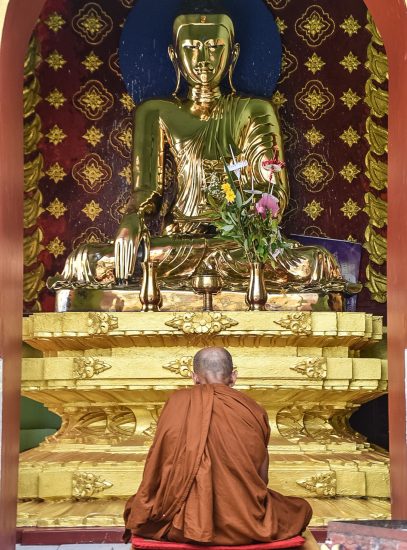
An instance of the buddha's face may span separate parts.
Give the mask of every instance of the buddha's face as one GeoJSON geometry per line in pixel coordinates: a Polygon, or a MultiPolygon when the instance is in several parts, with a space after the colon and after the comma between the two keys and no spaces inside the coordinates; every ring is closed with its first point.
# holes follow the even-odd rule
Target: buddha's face
{"type": "Polygon", "coordinates": [[[212,87],[218,86],[225,75],[231,62],[232,44],[232,38],[229,29],[224,25],[220,23],[212,23],[190,22],[179,26],[175,42],[175,53],[177,62],[181,73],[188,83],[191,86],[202,85],[212,87]]]}

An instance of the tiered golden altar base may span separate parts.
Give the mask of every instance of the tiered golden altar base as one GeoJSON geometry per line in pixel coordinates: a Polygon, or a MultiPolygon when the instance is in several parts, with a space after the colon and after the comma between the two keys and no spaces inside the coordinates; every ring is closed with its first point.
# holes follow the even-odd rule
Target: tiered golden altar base
{"type": "Polygon", "coordinates": [[[323,525],[332,519],[389,518],[389,479],[387,454],[373,448],[348,426],[349,415],[363,403],[387,391],[387,364],[383,359],[364,356],[368,347],[382,338],[381,319],[364,313],[270,311],[262,312],[222,311],[209,313],[193,312],[128,313],[124,312],[35,314],[24,320],[24,341],[32,347],[32,357],[24,359],[22,391],[24,395],[40,402],[63,418],[61,430],[38,447],[22,454],[20,465],[18,526],[121,526],[124,500],[136,490],[141,478],[145,457],[154,435],[160,409],[171,392],[189,384],[193,354],[206,344],[229,347],[239,372],[238,389],[249,394],[267,409],[271,424],[270,457],[270,487],[287,494],[307,497],[314,509],[313,525],[323,525]]]}

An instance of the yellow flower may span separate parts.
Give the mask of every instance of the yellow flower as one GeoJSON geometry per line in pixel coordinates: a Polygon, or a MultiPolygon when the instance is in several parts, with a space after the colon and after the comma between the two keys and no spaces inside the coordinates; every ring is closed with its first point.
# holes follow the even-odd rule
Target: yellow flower
{"type": "Polygon", "coordinates": [[[226,201],[229,203],[233,203],[236,197],[236,196],[229,183],[223,183],[221,187],[225,194],[226,201]]]}

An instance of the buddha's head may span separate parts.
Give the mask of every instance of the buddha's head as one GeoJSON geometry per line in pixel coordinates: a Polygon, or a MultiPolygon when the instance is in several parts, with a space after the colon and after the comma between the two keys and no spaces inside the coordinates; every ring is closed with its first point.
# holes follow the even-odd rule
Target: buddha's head
{"type": "Polygon", "coordinates": [[[230,17],[225,13],[216,13],[217,9],[207,8],[200,2],[191,2],[188,10],[175,18],[173,29],[173,44],[169,48],[169,54],[173,63],[190,86],[203,86],[211,88],[217,87],[228,72],[234,68],[239,54],[239,45],[234,40],[234,26],[230,17]]]}

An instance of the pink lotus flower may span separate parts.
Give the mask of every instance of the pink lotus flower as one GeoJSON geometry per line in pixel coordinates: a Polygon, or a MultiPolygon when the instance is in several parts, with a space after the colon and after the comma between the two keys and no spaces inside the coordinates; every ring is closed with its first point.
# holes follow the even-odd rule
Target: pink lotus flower
{"type": "Polygon", "coordinates": [[[278,199],[271,194],[267,193],[263,193],[262,198],[257,202],[255,206],[257,211],[257,213],[261,215],[263,219],[265,219],[269,210],[272,214],[272,217],[276,217],[279,211],[279,204],[278,199]]]}

